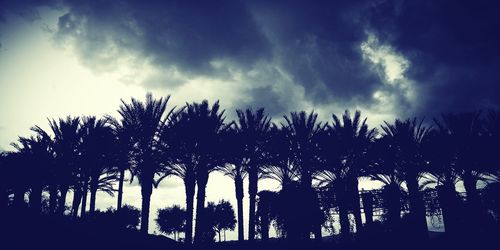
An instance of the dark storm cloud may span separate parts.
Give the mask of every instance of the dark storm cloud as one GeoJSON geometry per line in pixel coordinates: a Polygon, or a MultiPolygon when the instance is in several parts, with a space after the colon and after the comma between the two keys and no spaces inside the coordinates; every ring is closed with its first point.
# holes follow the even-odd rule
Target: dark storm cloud
{"type": "Polygon", "coordinates": [[[406,56],[412,63],[408,73],[422,88],[423,105],[417,113],[423,114],[433,114],[437,112],[479,108],[500,107],[500,20],[498,14],[500,10],[499,1],[448,1],[438,0],[436,1],[381,1],[372,7],[367,16],[366,22],[373,31],[377,32],[379,38],[389,43],[406,56]]]}
{"type": "MultiPolygon", "coordinates": [[[[67,2],[70,11],[59,19],[58,37],[63,40],[67,38],[76,38],[82,61],[91,67],[112,68],[115,60],[127,53],[150,59],[158,66],[169,70],[173,67],[188,76],[203,75],[220,78],[230,77],[226,67],[214,67],[214,62],[221,62],[244,72],[253,70],[262,60],[272,66],[278,66],[293,79],[292,83],[304,87],[306,100],[316,104],[335,102],[351,106],[354,100],[368,104],[373,101],[371,97],[374,90],[382,85],[378,76],[368,69],[367,62],[363,60],[359,45],[366,37],[363,27],[357,20],[360,12],[366,5],[351,4],[347,1],[319,1],[309,5],[304,1],[271,2],[237,1],[230,0],[205,2],[179,1],[164,1],[145,4],[134,1],[95,1],[67,2]]],[[[249,89],[244,95],[250,95],[251,101],[245,104],[252,106],[265,106],[274,113],[286,111],[293,106],[293,100],[270,97],[286,94],[272,86],[284,79],[262,76],[267,85],[249,89]],[[263,95],[265,89],[273,90],[263,95]]],[[[171,88],[179,85],[179,80],[164,87],[171,88]]],[[[159,78],[149,86],[157,88],[159,78]]]]}
{"type": "Polygon", "coordinates": [[[168,67],[175,67],[187,74],[211,74],[214,69],[210,63],[214,60],[228,60],[237,65],[249,65],[261,58],[265,58],[269,51],[267,42],[260,32],[243,2],[227,0],[228,1],[208,1],[196,3],[189,1],[151,1],[146,4],[141,1],[68,1],[69,12],[60,18],[58,36],[61,38],[74,37],[78,39],[77,46],[80,46],[80,54],[88,59],[89,63],[101,62],[105,65],[111,63],[125,52],[136,53],[140,56],[150,59],[156,64],[168,67]]]}
{"type": "MultiPolygon", "coordinates": [[[[72,41],[83,64],[98,70],[112,70],[125,55],[150,62],[167,76],[151,76],[143,83],[152,88],[161,88],[164,80],[164,88],[180,87],[186,79],[199,76],[234,82],[246,86],[234,86],[245,96],[235,107],[265,106],[273,115],[299,108],[299,103],[308,102],[313,105],[326,106],[333,103],[338,107],[365,107],[380,111],[385,108],[397,114],[433,115],[437,112],[499,106],[500,38],[498,29],[500,22],[496,16],[500,11],[495,1],[475,1],[431,0],[415,1],[395,0],[349,1],[246,1],[231,0],[195,2],[191,1],[117,1],[106,0],[94,1],[61,1],[49,2],[58,8],[64,7],[67,11],[60,19],[55,37],[61,42],[72,41]],[[380,46],[385,46],[410,62],[403,84],[388,84],[382,73],[384,69],[367,59],[360,47],[372,35],[377,36],[380,46]],[[376,92],[382,92],[385,100],[374,98],[376,92]],[[175,78],[169,76],[177,71],[183,77],[175,78]]],[[[18,10],[41,4],[40,0],[16,6],[18,10]]]]}
{"type": "Polygon", "coordinates": [[[359,46],[367,37],[363,26],[358,20],[361,13],[367,7],[366,3],[347,1],[316,1],[312,2],[302,1],[264,1],[254,5],[254,12],[263,27],[275,45],[276,56],[280,64],[293,76],[295,81],[305,87],[307,97],[315,103],[321,103],[334,101],[345,103],[360,98],[369,103],[373,90],[381,84],[380,79],[368,69],[368,65],[362,59],[362,54],[359,46]]]}

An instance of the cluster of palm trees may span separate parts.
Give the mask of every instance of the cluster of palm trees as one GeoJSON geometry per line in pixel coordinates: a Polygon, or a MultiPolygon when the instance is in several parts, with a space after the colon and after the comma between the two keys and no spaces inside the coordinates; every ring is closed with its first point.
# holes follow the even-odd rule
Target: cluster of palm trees
{"type": "MultiPolygon", "coordinates": [[[[149,93],[144,102],[133,98],[128,102],[123,101],[118,111],[120,118],[71,117],[49,121],[50,133],[37,126],[31,128],[36,134],[30,137],[20,137],[17,143],[12,144],[18,151],[2,154],[1,163],[2,171],[7,177],[2,180],[2,206],[8,204],[13,193],[13,205],[23,204],[27,192],[30,207],[41,213],[42,193],[49,193],[48,213],[64,214],[67,194],[70,189],[74,195],[70,215],[77,217],[79,208],[81,217],[95,213],[96,191],[118,192],[117,211],[122,207],[123,182],[126,171],[140,182],[142,199],[140,232],[148,232],[150,200],[153,189],[167,176],[177,176],[183,180],[186,194],[186,215],[185,242],[193,243],[193,221],[195,221],[194,243],[203,242],[206,185],[211,172],[220,171],[234,180],[237,205],[238,239],[244,240],[243,205],[244,192],[243,180],[248,177],[249,212],[248,239],[253,241],[256,236],[256,203],[259,178],[270,178],[279,181],[283,189],[294,187],[306,194],[311,194],[310,199],[301,203],[302,213],[314,212],[316,190],[321,187],[330,187],[338,208],[342,235],[348,237],[350,226],[349,213],[354,214],[356,231],[360,232],[363,228],[358,186],[360,178],[368,177],[385,183],[384,191],[389,192],[389,220],[397,221],[401,219],[401,192],[408,193],[412,225],[423,234],[427,232],[425,207],[420,185],[436,183],[440,192],[446,229],[454,230],[452,225],[458,215],[452,212],[457,198],[455,184],[463,180],[469,210],[475,213],[481,210],[478,181],[499,182],[500,163],[495,151],[500,147],[500,111],[490,111],[485,117],[478,112],[443,115],[430,124],[418,119],[397,120],[393,123],[384,123],[379,131],[369,127],[358,110],[352,116],[347,110],[342,116],[332,115],[332,122],[320,122],[316,113],[294,112],[284,116],[284,122],[276,125],[262,109],[237,110],[237,121],[227,121],[217,101],[211,107],[207,101],[187,104],[183,107],[166,109],[169,97],[156,99],[149,93]],[[196,194],[196,219],[193,214],[196,194]],[[85,209],[89,198],[90,210],[85,209]]],[[[310,233],[321,239],[321,222],[311,227],[306,226],[296,236],[309,238],[310,233]]]]}

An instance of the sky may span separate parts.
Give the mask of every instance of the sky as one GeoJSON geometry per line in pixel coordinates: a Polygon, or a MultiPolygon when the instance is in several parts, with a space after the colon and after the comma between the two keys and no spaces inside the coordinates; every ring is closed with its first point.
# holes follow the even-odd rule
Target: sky
{"type": "MultiPolygon", "coordinates": [[[[299,110],[315,110],[323,121],[330,122],[332,113],[339,114],[346,109],[360,109],[372,128],[385,121],[416,116],[430,119],[444,112],[456,112],[500,107],[500,57],[499,2],[486,0],[466,1],[443,0],[277,1],[256,0],[174,1],[92,0],[88,1],[53,0],[0,1],[0,150],[12,150],[10,144],[20,135],[30,135],[30,126],[37,125],[48,128],[47,118],[57,118],[69,115],[115,115],[121,99],[142,98],[150,91],[157,97],[171,96],[169,107],[181,106],[186,102],[206,100],[212,102],[220,100],[229,120],[234,119],[236,108],[264,107],[277,123],[282,122],[282,115],[299,110]]],[[[182,183],[173,177],[164,181],[153,194],[152,215],[157,208],[173,204],[184,204],[182,183]]],[[[231,180],[219,174],[212,174],[209,181],[207,199],[212,202],[224,197],[234,203],[231,180]]],[[[125,202],[140,206],[140,192],[136,183],[126,186],[125,202]]],[[[115,204],[114,199],[101,194],[97,207],[102,208],[115,204]]],[[[261,187],[277,190],[278,184],[265,180],[261,187]]],[[[236,238],[236,234],[228,234],[230,239],[236,238]]]]}

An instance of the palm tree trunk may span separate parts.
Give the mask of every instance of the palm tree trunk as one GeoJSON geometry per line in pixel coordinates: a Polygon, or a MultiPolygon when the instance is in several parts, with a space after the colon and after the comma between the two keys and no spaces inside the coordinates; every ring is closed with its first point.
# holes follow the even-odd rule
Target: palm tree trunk
{"type": "Polygon", "coordinates": [[[341,229],[340,228],[341,237],[344,242],[350,241],[350,226],[349,217],[348,211],[345,205],[345,203],[340,203],[342,204],[338,204],[339,210],[339,217],[341,229]]]}
{"type": "Polygon", "coordinates": [[[339,211],[339,216],[341,240],[345,242],[350,242],[350,224],[348,207],[349,197],[348,187],[345,179],[341,179],[337,184],[337,190],[335,195],[335,201],[338,207],[339,211]]]}
{"type": "Polygon", "coordinates": [[[243,180],[241,176],[237,176],[234,181],[235,181],[235,185],[237,204],[237,211],[238,231],[238,240],[240,241],[244,241],[244,231],[243,210],[243,201],[244,195],[243,184],[243,180]]]}
{"type": "Polygon", "coordinates": [[[358,234],[362,233],[362,228],[363,228],[361,215],[360,198],[358,187],[358,181],[357,176],[353,181],[352,185],[353,194],[352,196],[353,212],[356,225],[356,234],[358,234]]]}
{"type": "Polygon", "coordinates": [[[124,177],[125,173],[125,169],[120,169],[119,178],[118,189],[117,206],[117,211],[120,211],[122,207],[123,191],[124,177]]]}
{"type": "Polygon", "coordinates": [[[384,202],[386,205],[389,226],[392,231],[396,231],[400,225],[401,219],[401,203],[400,190],[397,184],[392,183],[384,186],[383,188],[384,202]]]}
{"type": "Polygon", "coordinates": [[[423,201],[423,198],[418,186],[418,178],[415,176],[411,178],[408,178],[407,183],[408,191],[409,195],[410,211],[411,220],[415,230],[415,236],[420,239],[424,239],[428,238],[428,231],[427,226],[425,205],[423,201]]]}
{"type": "Polygon", "coordinates": [[[58,198],[58,191],[56,185],[51,185],[49,188],[49,196],[50,194],[49,201],[49,209],[51,214],[55,213],[57,211],[55,211],[57,206],[58,198]]]}
{"type": "Polygon", "coordinates": [[[256,210],[256,197],[258,190],[258,174],[257,170],[254,170],[249,172],[249,191],[248,189],[249,195],[249,219],[248,240],[252,242],[255,238],[255,226],[256,220],[255,222],[256,210]]]}
{"type": "Polygon", "coordinates": [[[30,207],[36,214],[40,214],[41,212],[41,206],[42,192],[43,188],[40,186],[36,186],[32,188],[29,199],[30,207]]]}
{"type": "Polygon", "coordinates": [[[14,201],[14,205],[17,207],[22,207],[24,203],[24,198],[25,192],[24,188],[18,188],[15,190],[14,201]]]}
{"type": "Polygon", "coordinates": [[[476,185],[477,184],[476,180],[473,176],[469,170],[463,176],[463,182],[466,193],[467,199],[467,211],[470,215],[467,220],[469,224],[468,226],[472,228],[479,229],[482,224],[482,218],[483,214],[480,208],[479,196],[478,191],[476,185]]]}
{"type": "MultiPolygon", "coordinates": [[[[263,242],[268,241],[269,237],[269,223],[270,225],[269,218],[269,206],[267,203],[265,204],[259,205],[259,210],[262,209],[259,213],[261,217],[261,234],[262,240],[263,242]]],[[[261,199],[260,203],[262,201],[261,199]]],[[[263,201],[266,202],[267,202],[268,201],[263,201]]]]}
{"type": "Polygon", "coordinates": [[[82,196],[82,191],[80,186],[79,188],[75,188],[73,195],[72,208],[71,206],[72,211],[71,212],[71,216],[74,218],[76,218],[78,214],[78,210],[81,202],[82,196]]]}
{"type": "Polygon", "coordinates": [[[66,186],[62,186],[60,192],[61,192],[61,196],[59,198],[58,209],[57,207],[58,212],[57,214],[61,215],[65,215],[64,214],[66,208],[65,206],[66,202],[66,198],[67,194],[69,188],[66,186]]]}
{"type": "Polygon", "coordinates": [[[459,205],[458,203],[456,191],[453,183],[445,184],[437,187],[438,195],[439,199],[440,207],[442,211],[443,220],[446,234],[453,235],[459,230],[456,223],[458,219],[455,209],[456,210],[459,205]]]}
{"type": "Polygon", "coordinates": [[[372,193],[370,192],[363,192],[362,195],[363,208],[365,216],[365,224],[368,226],[372,225],[374,221],[373,218],[373,207],[374,197],[372,193]]]}
{"type": "Polygon", "coordinates": [[[95,186],[91,184],[90,193],[90,202],[89,213],[92,217],[93,216],[95,212],[96,200],[97,189],[97,185],[95,183],[95,186]]]}
{"type": "Polygon", "coordinates": [[[88,182],[86,179],[85,181],[82,188],[82,201],[81,214],[81,218],[84,218],[86,214],[87,197],[88,195],[88,182]]]}
{"type": "Polygon", "coordinates": [[[143,180],[141,187],[142,202],[141,211],[141,225],[140,229],[141,233],[147,235],[148,233],[149,220],[150,200],[152,192],[152,182],[151,184],[152,177],[151,179],[143,180]]]}
{"type": "Polygon", "coordinates": [[[208,173],[207,176],[201,176],[203,177],[197,179],[197,188],[198,186],[197,195],[196,220],[195,229],[195,236],[194,240],[195,244],[205,243],[203,242],[205,241],[204,237],[206,230],[206,223],[204,213],[205,215],[205,206],[206,186],[208,179],[208,173]]]}
{"type": "Polygon", "coordinates": [[[186,196],[186,218],[185,239],[185,243],[188,244],[192,244],[193,226],[193,215],[194,203],[195,185],[195,181],[190,179],[185,179],[184,181],[186,196]]]}

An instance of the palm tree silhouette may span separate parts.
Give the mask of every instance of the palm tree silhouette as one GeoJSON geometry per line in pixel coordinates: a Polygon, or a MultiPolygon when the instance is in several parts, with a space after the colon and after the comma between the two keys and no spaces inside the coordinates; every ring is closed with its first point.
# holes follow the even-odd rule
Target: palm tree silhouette
{"type": "Polygon", "coordinates": [[[224,110],[221,112],[218,100],[210,108],[207,100],[200,103],[187,104],[185,111],[185,118],[189,124],[188,126],[192,128],[191,133],[196,143],[193,151],[197,156],[197,162],[195,170],[196,183],[197,187],[197,194],[195,236],[194,243],[203,243],[210,239],[206,239],[207,225],[204,215],[205,210],[206,186],[208,182],[209,173],[224,163],[220,161],[222,153],[218,150],[221,148],[222,137],[221,135],[226,128],[224,124],[224,110]]]}
{"type": "Polygon", "coordinates": [[[202,101],[204,102],[188,104],[172,116],[167,127],[167,132],[164,133],[162,146],[165,152],[163,160],[168,166],[168,172],[174,175],[181,177],[184,181],[186,192],[186,210],[187,214],[186,235],[186,243],[191,243],[192,217],[192,198],[194,194],[194,183],[196,183],[197,189],[197,194],[195,236],[195,243],[203,243],[206,239],[206,224],[204,220],[205,195],[209,174],[219,166],[224,164],[221,150],[222,146],[222,133],[228,128],[224,123],[224,111],[220,111],[220,107],[217,101],[210,107],[207,100],[202,101]]]}
{"type": "Polygon", "coordinates": [[[49,167],[52,162],[52,155],[50,149],[51,141],[40,135],[36,135],[28,138],[23,137],[19,137],[18,142],[20,143],[13,143],[11,144],[18,152],[20,158],[23,162],[23,171],[25,171],[25,177],[23,178],[26,183],[26,188],[30,188],[29,202],[30,208],[37,214],[41,213],[41,204],[42,192],[47,185],[50,177],[49,167]]]}
{"type": "Polygon", "coordinates": [[[434,120],[441,133],[446,135],[448,147],[452,150],[454,160],[453,164],[455,173],[459,175],[463,183],[467,197],[467,204],[469,213],[477,215],[478,217],[473,217],[468,220],[470,226],[477,228],[481,227],[481,222],[484,217],[484,213],[480,207],[479,192],[477,188],[477,182],[483,179],[484,173],[488,171],[487,157],[485,157],[485,151],[483,146],[482,148],[485,132],[483,125],[483,121],[480,116],[482,114],[478,111],[454,114],[443,114],[440,120],[436,119],[434,120]]]}
{"type": "MultiPolygon", "coordinates": [[[[96,196],[98,190],[104,191],[111,195],[114,193],[113,184],[117,178],[113,170],[113,157],[114,157],[112,149],[116,143],[112,129],[107,123],[106,119],[97,119],[93,116],[83,118],[82,131],[82,142],[80,147],[81,155],[85,164],[83,168],[85,169],[84,174],[85,178],[83,182],[84,184],[83,190],[84,201],[86,200],[87,190],[90,189],[90,206],[89,211],[92,216],[95,212],[96,196]]],[[[85,207],[85,202],[82,202],[82,216],[84,215],[85,207]]]]}
{"type": "Polygon", "coordinates": [[[237,110],[238,119],[234,126],[235,132],[240,144],[239,160],[238,164],[242,166],[244,171],[248,173],[249,179],[249,185],[248,189],[249,197],[249,219],[248,240],[252,242],[255,238],[256,214],[256,197],[258,189],[258,181],[262,166],[266,163],[265,150],[265,145],[268,141],[271,124],[270,119],[272,119],[265,114],[264,108],[259,108],[255,112],[251,109],[241,110],[237,110]]]}
{"type": "Polygon", "coordinates": [[[451,146],[451,138],[446,129],[438,128],[438,129],[430,131],[429,135],[423,143],[423,148],[425,157],[429,163],[429,169],[422,184],[424,186],[437,184],[436,189],[438,192],[440,207],[442,211],[446,233],[451,235],[455,234],[460,230],[458,222],[461,220],[459,210],[461,202],[455,187],[460,180],[460,170],[457,169],[455,165],[455,151],[451,146]]]}
{"type": "Polygon", "coordinates": [[[416,118],[403,121],[396,119],[393,125],[386,122],[381,127],[384,132],[383,136],[387,139],[391,147],[395,147],[395,162],[399,171],[406,183],[409,195],[410,211],[411,221],[414,226],[416,237],[421,238],[427,238],[427,233],[426,210],[420,190],[419,182],[422,175],[426,170],[427,163],[423,156],[423,152],[422,143],[428,135],[431,127],[424,125],[422,119],[419,123],[416,118]]]}
{"type": "MultiPolygon", "coordinates": [[[[57,214],[63,214],[65,210],[66,196],[68,191],[75,182],[75,173],[77,172],[79,155],[78,148],[81,142],[80,118],[78,117],[73,118],[67,115],[66,119],[52,120],[48,121],[54,137],[52,140],[52,147],[54,154],[55,170],[54,168],[55,181],[60,194],[57,204],[57,214]]],[[[32,129],[44,137],[48,136],[46,132],[37,126],[32,129]]],[[[51,197],[56,195],[55,190],[52,190],[51,197]]]]}
{"type": "Polygon", "coordinates": [[[367,171],[371,179],[383,183],[382,194],[385,209],[390,230],[395,232],[399,229],[401,222],[401,214],[402,204],[401,200],[403,196],[402,184],[404,183],[404,176],[397,163],[397,147],[394,147],[391,143],[391,138],[387,137],[382,137],[375,141],[369,152],[369,157],[372,161],[371,168],[367,171]]]}
{"type": "Polygon", "coordinates": [[[166,172],[182,179],[184,184],[186,197],[186,215],[185,238],[184,242],[187,244],[191,244],[193,235],[193,220],[194,198],[196,186],[196,176],[197,152],[193,151],[196,146],[196,141],[190,137],[192,128],[188,119],[184,112],[185,107],[172,114],[164,127],[164,131],[161,133],[162,151],[162,161],[167,167],[166,172]]]}
{"type": "Polygon", "coordinates": [[[376,134],[376,129],[369,129],[366,122],[367,118],[361,121],[361,112],[357,110],[352,118],[348,110],[346,110],[342,117],[342,122],[334,113],[332,116],[333,120],[332,125],[329,129],[337,141],[341,146],[341,153],[343,178],[347,178],[345,184],[349,186],[345,188],[350,192],[349,196],[352,200],[350,203],[353,207],[357,233],[361,232],[362,226],[359,189],[358,190],[359,178],[367,175],[365,170],[366,170],[369,164],[369,160],[367,156],[369,147],[373,141],[376,134]]]}
{"type": "Polygon", "coordinates": [[[131,170],[132,176],[137,176],[141,187],[142,202],[141,211],[141,226],[140,231],[145,234],[148,234],[150,200],[153,186],[157,186],[159,181],[155,181],[155,176],[163,172],[158,151],[160,133],[165,122],[173,111],[166,113],[166,106],[170,97],[155,99],[149,92],[144,103],[132,97],[130,104],[123,101],[118,111],[121,116],[122,124],[130,133],[132,141],[131,158],[131,170]]]}
{"type": "MultiPolygon", "coordinates": [[[[304,111],[300,112],[291,112],[290,117],[284,116],[286,123],[281,125],[289,142],[292,156],[293,166],[300,175],[300,186],[305,193],[312,193],[312,180],[313,176],[321,166],[318,154],[319,138],[326,126],[317,121],[317,114],[312,111],[312,112],[308,114],[304,111]]],[[[321,224],[318,224],[314,230],[315,238],[319,240],[321,237],[321,224]]],[[[304,231],[300,237],[309,238],[309,232],[304,231]]],[[[309,207],[310,210],[304,213],[314,213],[315,207],[309,207]]],[[[307,227],[303,229],[307,231],[307,227]]]]}
{"type": "Polygon", "coordinates": [[[267,161],[262,170],[262,178],[272,179],[278,181],[282,189],[286,188],[289,185],[300,178],[300,174],[297,168],[293,168],[293,157],[289,140],[287,139],[286,130],[280,128],[273,123],[269,132],[269,139],[265,145],[265,150],[267,157],[267,161]]]}
{"type": "Polygon", "coordinates": [[[244,238],[243,204],[244,192],[243,181],[246,177],[247,173],[244,169],[245,160],[244,153],[245,149],[244,144],[240,139],[239,135],[237,134],[237,130],[231,127],[224,133],[223,144],[223,149],[225,162],[222,166],[218,167],[218,171],[231,178],[234,182],[235,188],[235,192],[237,203],[237,212],[238,234],[238,240],[243,242],[244,238]]]}
{"type": "Polygon", "coordinates": [[[126,171],[130,169],[131,162],[132,158],[131,152],[133,147],[132,132],[133,134],[132,126],[126,125],[126,121],[124,119],[118,120],[113,117],[109,115],[105,116],[106,121],[112,128],[116,143],[115,143],[113,155],[114,155],[114,166],[116,171],[118,175],[118,184],[117,207],[117,211],[120,211],[123,205],[123,186],[124,184],[126,171]]]}

